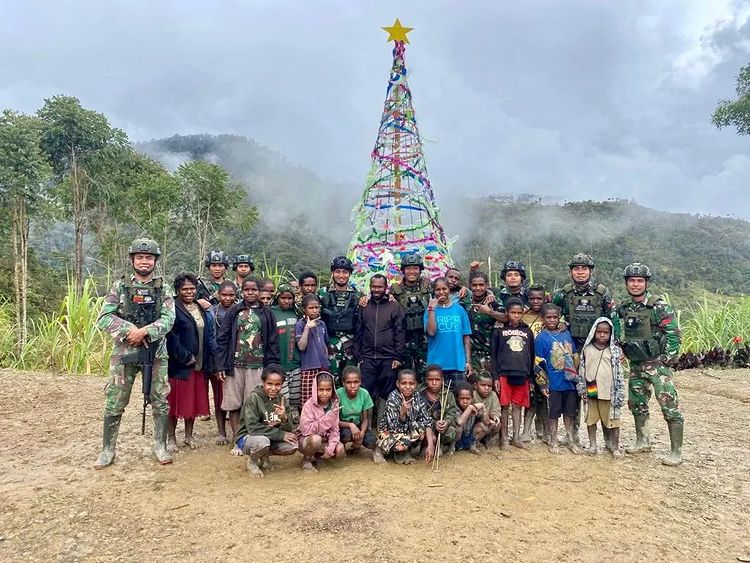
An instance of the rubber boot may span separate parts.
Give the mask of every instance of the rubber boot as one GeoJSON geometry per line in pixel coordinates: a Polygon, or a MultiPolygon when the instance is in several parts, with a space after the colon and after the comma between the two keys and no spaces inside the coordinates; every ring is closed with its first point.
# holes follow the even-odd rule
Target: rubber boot
{"type": "Polygon", "coordinates": [[[173,458],[168,451],[166,446],[168,430],[168,414],[159,414],[155,413],[153,416],[154,422],[154,439],[153,452],[161,465],[171,464],[173,462],[173,458]]]}
{"type": "Polygon", "coordinates": [[[676,466],[682,464],[682,448],[684,423],[681,421],[668,422],[668,427],[671,445],[671,453],[663,458],[662,459],[662,464],[669,466],[676,466]]]}
{"type": "Polygon", "coordinates": [[[625,449],[626,453],[631,454],[646,453],[651,451],[650,436],[649,423],[648,425],[649,415],[634,415],[636,434],[636,443],[632,446],[625,449]]]}
{"type": "Polygon", "coordinates": [[[115,448],[121,420],[121,415],[116,416],[105,416],[103,426],[103,443],[101,452],[97,460],[94,465],[94,469],[100,470],[112,464],[115,458],[115,448]]]}

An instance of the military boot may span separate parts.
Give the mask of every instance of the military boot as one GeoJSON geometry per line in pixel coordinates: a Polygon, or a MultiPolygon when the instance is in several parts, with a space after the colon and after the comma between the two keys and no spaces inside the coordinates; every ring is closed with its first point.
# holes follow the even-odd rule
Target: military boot
{"type": "Polygon", "coordinates": [[[631,454],[646,453],[651,451],[650,436],[649,424],[648,423],[649,419],[648,415],[634,415],[636,434],[636,443],[632,446],[625,449],[626,453],[631,454]]]}
{"type": "Polygon", "coordinates": [[[684,423],[681,421],[672,421],[668,423],[668,427],[671,445],[671,453],[663,458],[662,459],[662,464],[670,466],[676,466],[682,464],[682,459],[681,455],[682,449],[684,423]]]}
{"type": "Polygon", "coordinates": [[[168,430],[168,414],[160,414],[154,413],[154,442],[153,451],[157,459],[161,465],[171,464],[173,459],[166,446],[168,430]]]}
{"type": "Polygon", "coordinates": [[[101,452],[97,460],[94,465],[94,469],[100,470],[112,464],[115,458],[115,448],[121,420],[121,415],[116,416],[105,416],[103,426],[103,443],[101,452]]]}

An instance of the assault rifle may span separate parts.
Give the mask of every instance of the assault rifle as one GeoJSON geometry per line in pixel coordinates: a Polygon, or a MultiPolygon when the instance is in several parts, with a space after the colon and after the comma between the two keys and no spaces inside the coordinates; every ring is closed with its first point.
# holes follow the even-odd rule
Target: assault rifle
{"type": "Polygon", "coordinates": [[[196,300],[200,299],[204,299],[212,305],[217,305],[219,302],[218,298],[213,294],[206,284],[202,278],[198,278],[198,284],[196,295],[196,300]]]}
{"type": "Polygon", "coordinates": [[[141,366],[142,378],[143,405],[142,412],[142,436],[145,432],[146,407],[150,402],[150,396],[152,384],[153,369],[153,365],[157,349],[160,341],[149,343],[144,340],[144,344],[138,348],[138,350],[129,354],[125,354],[121,359],[121,364],[128,365],[133,364],[141,366]]]}

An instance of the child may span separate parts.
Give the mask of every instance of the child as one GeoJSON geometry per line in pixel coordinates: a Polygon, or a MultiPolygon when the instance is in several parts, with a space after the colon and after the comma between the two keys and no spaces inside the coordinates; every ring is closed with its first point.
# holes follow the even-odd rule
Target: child
{"type": "Polygon", "coordinates": [[[506,320],[503,307],[488,290],[488,276],[482,272],[473,272],[468,280],[472,292],[461,302],[467,311],[472,329],[471,340],[472,372],[477,373],[483,370],[489,370],[491,366],[491,339],[496,322],[506,320]]]}
{"type": "Polygon", "coordinates": [[[619,446],[620,411],[624,403],[624,390],[623,353],[612,337],[613,329],[612,321],[604,316],[596,320],[589,333],[581,353],[577,388],[579,395],[587,406],[586,421],[589,439],[589,447],[586,453],[590,455],[597,455],[596,434],[596,423],[600,421],[605,442],[605,448],[611,452],[614,459],[622,456],[619,446]]]}
{"type": "Polygon", "coordinates": [[[573,438],[573,425],[577,410],[577,402],[576,383],[578,379],[574,357],[575,345],[568,330],[559,326],[560,310],[556,305],[545,304],[542,309],[545,327],[535,341],[536,355],[544,366],[548,380],[541,385],[543,394],[548,397],[549,409],[548,427],[549,437],[549,452],[560,453],[557,441],[558,419],[562,414],[566,431],[568,447],[573,454],[580,454],[580,449],[573,438]]]}
{"type": "MultiPolygon", "coordinates": [[[[524,423],[521,438],[523,442],[531,442],[531,428],[534,423],[537,439],[545,439],[545,429],[547,422],[547,399],[541,394],[541,390],[535,378],[532,382],[530,402],[532,407],[524,410],[524,423]]],[[[536,339],[544,327],[544,323],[541,310],[547,299],[547,293],[542,285],[532,285],[528,290],[529,309],[522,317],[522,321],[530,327],[536,339]]]]}
{"type": "Polygon", "coordinates": [[[481,403],[473,403],[472,387],[467,383],[460,382],[456,385],[455,398],[457,406],[457,420],[456,425],[458,438],[455,447],[456,451],[467,450],[476,455],[481,455],[475,443],[476,439],[474,430],[477,416],[484,408],[481,403]]]}
{"type": "Polygon", "coordinates": [[[326,327],[320,318],[321,304],[319,297],[312,292],[304,296],[301,304],[304,316],[298,321],[295,327],[295,340],[300,353],[301,372],[300,377],[300,401],[303,406],[311,396],[314,378],[319,371],[328,369],[329,365],[328,352],[329,339],[326,327]]]}
{"type": "Polygon", "coordinates": [[[260,281],[260,286],[261,291],[268,292],[272,297],[276,290],[274,281],[267,278],[265,278],[260,281]]]}
{"type": "Polygon", "coordinates": [[[267,366],[261,376],[262,383],[252,391],[242,407],[240,415],[240,424],[237,434],[236,447],[247,455],[247,469],[252,476],[264,477],[263,470],[273,470],[269,455],[291,455],[297,451],[297,439],[293,431],[292,422],[288,414],[289,410],[288,402],[281,394],[281,389],[284,379],[283,371],[277,366],[267,366]]]}
{"type": "Polygon", "coordinates": [[[492,376],[489,372],[483,371],[476,375],[473,387],[473,401],[482,405],[481,413],[477,412],[477,419],[473,429],[476,441],[485,443],[485,447],[489,440],[498,436],[500,431],[501,417],[501,406],[497,393],[494,392],[492,376]]]}
{"type": "Polygon", "coordinates": [[[448,283],[445,278],[437,278],[433,284],[434,293],[435,297],[431,299],[425,312],[423,321],[427,338],[427,362],[441,367],[446,379],[450,382],[465,381],[465,374],[471,374],[471,327],[468,316],[464,308],[458,303],[451,302],[448,283]]]}
{"type": "Polygon", "coordinates": [[[441,448],[441,452],[450,457],[454,452],[457,435],[456,427],[457,411],[454,394],[450,390],[451,382],[446,386],[444,382],[443,372],[439,365],[430,364],[426,367],[425,376],[425,383],[418,389],[425,401],[432,418],[432,428],[441,448]]]}
{"type": "MultiPolygon", "coordinates": [[[[260,306],[258,299],[259,292],[257,280],[248,276],[243,283],[242,291],[243,299],[227,313],[217,333],[216,344],[215,366],[219,378],[222,382],[222,409],[228,412],[230,425],[236,442],[241,407],[255,387],[261,384],[262,367],[279,364],[278,337],[274,318],[271,310],[260,306]]],[[[242,455],[242,450],[235,447],[232,451],[232,455],[242,455]]]]}
{"type": "Polygon", "coordinates": [[[340,443],[339,426],[339,414],[340,406],[338,398],[334,392],[334,384],[332,375],[325,371],[320,371],[313,381],[312,396],[304,403],[300,417],[299,426],[297,431],[300,441],[299,449],[303,455],[302,469],[306,472],[318,472],[314,464],[319,459],[341,458],[345,456],[345,446],[340,443]]]}
{"type": "Polygon", "coordinates": [[[273,296],[273,292],[266,289],[261,289],[259,296],[259,300],[262,305],[269,308],[272,304],[273,296]]]}
{"type": "Polygon", "coordinates": [[[414,461],[410,450],[419,447],[423,440],[427,437],[427,446],[424,453],[424,458],[427,463],[432,461],[434,450],[435,438],[432,429],[432,420],[426,404],[421,394],[416,393],[417,381],[415,373],[408,369],[403,369],[398,373],[395,389],[389,394],[378,422],[378,438],[377,447],[379,451],[378,461],[385,461],[385,456],[393,455],[396,462],[402,464],[409,464],[414,461]]]}
{"type": "MultiPolygon", "coordinates": [[[[210,310],[213,315],[215,322],[214,330],[217,335],[219,328],[230,309],[235,305],[237,298],[237,286],[231,281],[225,281],[219,286],[218,297],[219,302],[211,307],[210,310]]],[[[217,423],[218,435],[216,441],[216,445],[226,445],[228,442],[226,434],[226,426],[227,412],[221,408],[223,398],[222,389],[222,383],[215,373],[210,373],[208,378],[212,391],[215,415],[217,423]]]]}
{"type": "Polygon", "coordinates": [[[282,392],[288,399],[293,410],[299,413],[301,407],[300,398],[300,365],[299,352],[295,343],[294,334],[296,324],[299,319],[294,302],[294,293],[292,287],[286,284],[281,284],[274,304],[271,309],[275,319],[279,339],[280,357],[280,364],[286,376],[282,392]]]}
{"type": "Polygon", "coordinates": [[[501,439],[500,447],[504,450],[510,450],[508,430],[509,407],[512,407],[513,429],[513,445],[518,448],[528,450],[529,446],[520,440],[521,409],[530,407],[530,380],[533,376],[534,364],[534,336],[528,326],[521,321],[524,310],[523,302],[518,298],[510,297],[505,304],[508,322],[494,329],[492,343],[492,356],[495,373],[495,384],[500,393],[501,415],[501,425],[500,429],[501,439]]]}
{"type": "Polygon", "coordinates": [[[368,391],[361,386],[362,378],[359,368],[355,366],[346,366],[342,373],[342,386],[336,390],[341,407],[339,415],[340,419],[339,426],[341,444],[352,443],[351,451],[356,451],[362,446],[376,452],[375,445],[377,439],[370,427],[370,421],[374,404],[368,391]]]}
{"type": "Polygon", "coordinates": [[[315,294],[318,289],[318,278],[313,272],[307,271],[301,274],[299,278],[299,283],[301,295],[303,297],[308,294],[315,294]]]}

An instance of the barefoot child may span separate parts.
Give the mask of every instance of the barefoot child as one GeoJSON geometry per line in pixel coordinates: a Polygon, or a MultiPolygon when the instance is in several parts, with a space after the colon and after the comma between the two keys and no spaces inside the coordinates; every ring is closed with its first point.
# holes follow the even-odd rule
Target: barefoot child
{"type": "Polygon", "coordinates": [[[596,425],[600,420],[606,448],[615,459],[622,456],[619,445],[620,412],[624,402],[623,353],[612,337],[613,327],[612,322],[607,317],[601,317],[596,320],[587,337],[583,348],[578,372],[580,376],[577,386],[578,393],[587,408],[586,421],[589,439],[589,447],[585,453],[595,456],[597,452],[596,433],[596,425]]]}
{"type": "Polygon", "coordinates": [[[284,375],[279,366],[268,366],[263,371],[261,377],[262,383],[253,390],[243,405],[240,415],[240,424],[237,434],[236,447],[247,455],[247,469],[252,476],[264,477],[263,470],[272,470],[273,466],[269,460],[269,455],[291,455],[297,451],[297,437],[292,431],[292,423],[288,415],[289,403],[281,394],[284,375]]]}
{"type": "MultiPolygon", "coordinates": [[[[456,428],[457,410],[454,394],[450,388],[450,383],[446,386],[444,381],[443,372],[440,366],[431,364],[426,367],[425,376],[425,383],[418,389],[426,403],[432,418],[432,429],[441,448],[441,453],[450,456],[454,453],[457,434],[456,428]]],[[[424,448],[427,445],[423,443],[424,448]]]]}
{"type": "Polygon", "coordinates": [[[299,319],[294,301],[294,293],[292,287],[287,284],[281,284],[275,299],[275,304],[271,307],[276,323],[279,341],[280,355],[280,365],[286,375],[282,392],[288,399],[291,407],[298,414],[301,408],[300,399],[300,365],[299,352],[296,345],[294,336],[296,323],[299,319]]]}
{"type": "Polygon", "coordinates": [[[414,461],[410,450],[419,448],[423,440],[427,437],[427,446],[425,450],[425,461],[429,463],[433,458],[435,439],[432,429],[432,418],[422,395],[416,392],[417,384],[416,375],[412,370],[404,369],[399,372],[396,383],[396,388],[389,394],[378,422],[378,440],[379,458],[392,455],[397,463],[408,464],[414,461]]]}
{"type": "Polygon", "coordinates": [[[326,326],[320,318],[321,308],[321,302],[319,297],[313,293],[307,293],[302,299],[301,305],[304,316],[298,321],[295,327],[295,339],[300,355],[301,372],[300,377],[300,401],[303,406],[312,395],[313,383],[318,372],[329,368],[328,350],[329,340],[326,326]]]}
{"type": "Polygon", "coordinates": [[[479,455],[480,451],[477,449],[474,428],[476,424],[477,415],[482,411],[484,407],[481,403],[474,403],[471,385],[464,382],[460,382],[456,385],[455,396],[457,407],[457,421],[456,425],[458,437],[455,447],[456,451],[467,450],[474,454],[479,455]]]}
{"type": "Polygon", "coordinates": [[[340,443],[339,426],[339,415],[340,405],[337,396],[334,392],[334,383],[332,375],[328,372],[322,370],[316,376],[313,382],[312,396],[304,403],[300,417],[299,426],[297,431],[300,443],[299,448],[303,456],[302,468],[307,472],[317,472],[314,464],[319,459],[341,458],[345,456],[345,446],[340,443]]]}
{"type": "MultiPolygon", "coordinates": [[[[523,432],[520,439],[524,442],[531,442],[531,429],[534,424],[537,438],[546,441],[547,410],[548,412],[547,398],[543,395],[535,377],[531,385],[530,408],[524,410],[523,432]]],[[[541,312],[542,307],[547,300],[547,294],[545,288],[540,285],[534,285],[528,288],[529,309],[522,317],[523,322],[528,325],[536,338],[545,326],[541,312]]]]}
{"type": "Polygon", "coordinates": [[[356,451],[362,446],[371,450],[375,450],[376,437],[370,427],[370,421],[374,404],[368,391],[361,386],[361,374],[357,366],[346,366],[342,373],[342,380],[343,386],[335,390],[341,406],[339,424],[340,440],[342,444],[352,443],[351,451],[356,451]]]}
{"type": "Polygon", "coordinates": [[[478,412],[476,421],[474,425],[474,434],[476,441],[484,443],[485,447],[491,440],[499,435],[501,422],[501,406],[497,393],[494,391],[492,378],[489,372],[483,371],[476,376],[473,388],[473,401],[482,405],[481,412],[478,412]]]}
{"type": "Polygon", "coordinates": [[[543,394],[548,397],[549,410],[548,425],[550,453],[560,453],[557,441],[558,419],[562,414],[566,431],[568,447],[573,454],[581,453],[573,438],[573,425],[577,410],[577,400],[576,383],[578,379],[574,357],[575,345],[569,331],[559,326],[560,310],[556,305],[545,304],[542,310],[545,326],[535,341],[536,354],[547,375],[547,382],[541,386],[543,394]]]}
{"type": "Polygon", "coordinates": [[[530,446],[520,440],[521,409],[530,407],[530,381],[533,376],[535,355],[533,334],[527,325],[521,321],[525,305],[520,299],[511,296],[506,303],[507,323],[495,329],[492,342],[492,356],[495,373],[496,388],[500,393],[501,415],[501,449],[510,450],[508,428],[509,410],[512,405],[513,433],[513,445],[518,448],[528,450],[530,446]]]}

